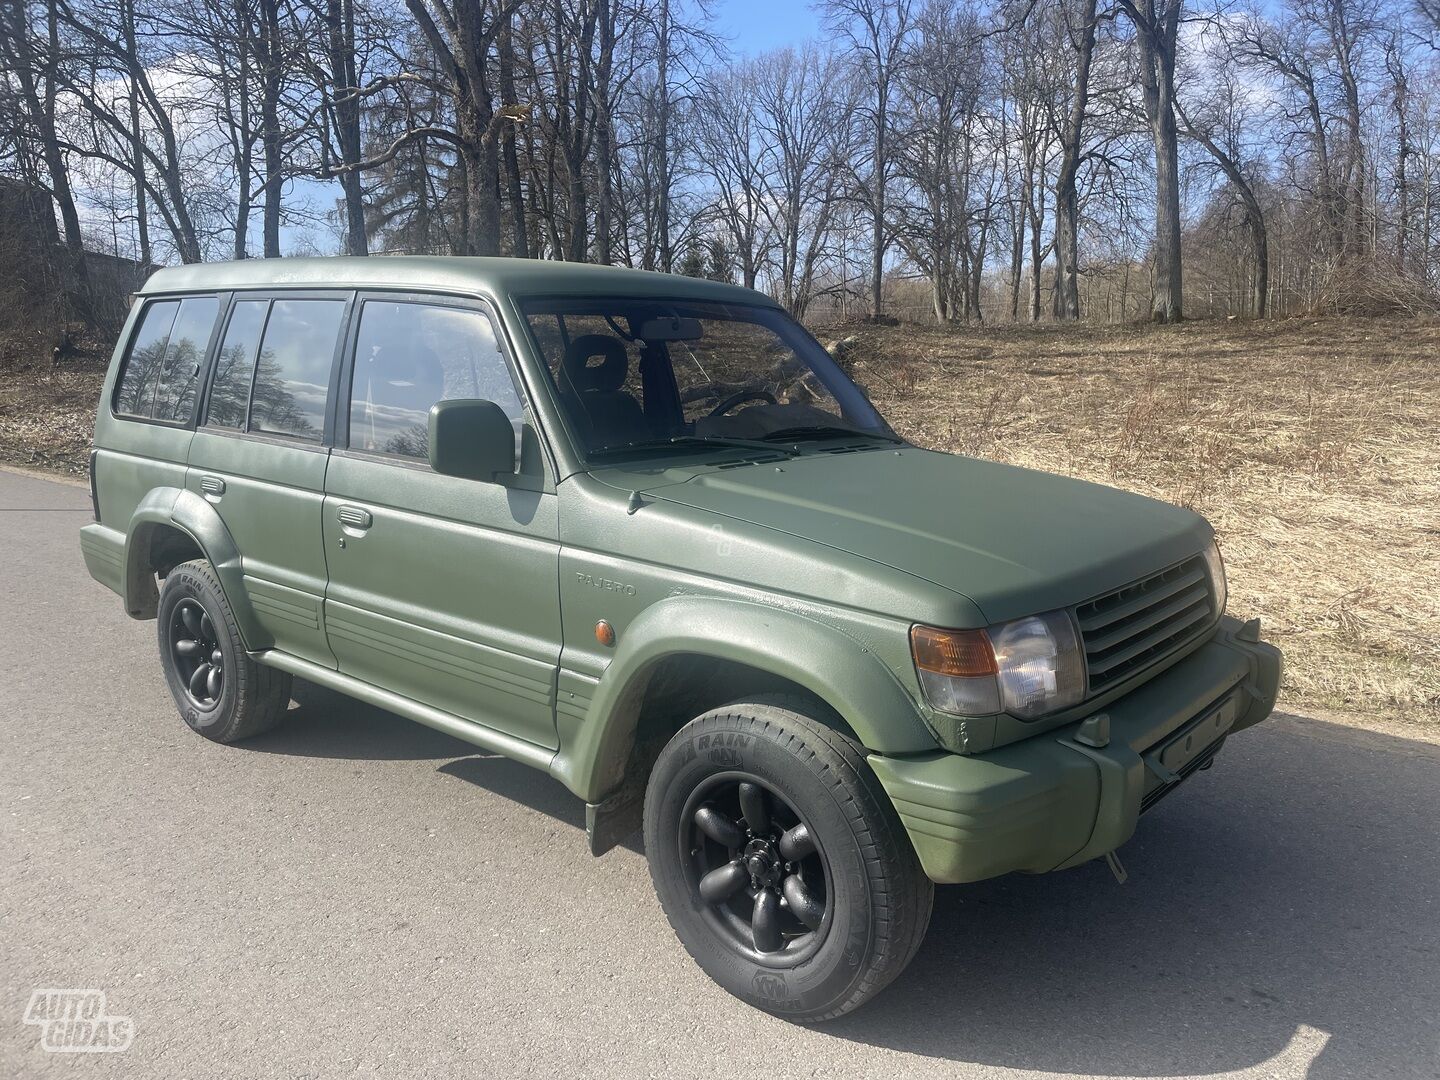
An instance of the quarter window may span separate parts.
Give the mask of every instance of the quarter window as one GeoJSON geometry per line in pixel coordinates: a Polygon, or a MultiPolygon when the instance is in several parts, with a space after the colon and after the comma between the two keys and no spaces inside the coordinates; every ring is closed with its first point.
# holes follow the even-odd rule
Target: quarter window
{"type": "Polygon", "coordinates": [[[153,302],[147,305],[123,364],[115,399],[116,414],[141,418],[184,422],[189,420],[193,409],[200,371],[219,310],[218,300],[214,295],[153,302]]]}
{"type": "Polygon", "coordinates": [[[188,298],[182,301],[172,327],[159,371],[152,415],[155,419],[170,421],[188,421],[193,411],[200,374],[210,339],[219,311],[218,298],[211,296],[188,298]]]}
{"type": "Polygon", "coordinates": [[[349,444],[350,448],[422,459],[428,454],[428,412],[437,401],[459,398],[479,398],[496,402],[514,422],[522,418],[523,409],[488,315],[475,309],[418,303],[369,300],[363,304],[357,337],[349,416],[349,444]]]}
{"type": "Polygon", "coordinates": [[[115,412],[124,415],[148,418],[152,416],[154,393],[159,371],[164,359],[169,336],[179,308],[178,300],[150,303],[145,309],[125,360],[115,400],[115,412]]]}

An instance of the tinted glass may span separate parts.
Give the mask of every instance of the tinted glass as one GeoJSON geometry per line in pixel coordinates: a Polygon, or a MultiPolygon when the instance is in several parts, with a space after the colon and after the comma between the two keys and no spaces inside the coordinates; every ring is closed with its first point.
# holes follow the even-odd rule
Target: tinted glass
{"type": "Polygon", "coordinates": [[[172,327],[159,374],[152,415],[156,420],[189,421],[193,409],[201,368],[219,310],[219,300],[214,296],[187,298],[182,301],[172,327]]]}
{"type": "Polygon", "coordinates": [[[277,300],[272,303],[259,354],[250,409],[249,429],[318,441],[323,435],[325,408],[334,350],[345,307],[343,300],[277,300]]]}
{"type": "Polygon", "coordinates": [[[514,421],[522,417],[522,407],[489,318],[478,310],[420,304],[371,300],[363,303],[351,387],[349,445],[353,448],[424,459],[427,454],[429,409],[436,401],[458,398],[483,398],[497,403],[514,421]]]}
{"type": "Polygon", "coordinates": [[[216,359],[216,369],[210,392],[206,421],[212,425],[242,429],[245,423],[255,362],[269,306],[269,301],[238,301],[233,306],[226,332],[216,359]]]}
{"type": "Polygon", "coordinates": [[[152,414],[154,394],[160,370],[164,362],[170,332],[180,305],[176,300],[150,303],[142,314],[140,324],[125,360],[115,398],[115,411],[120,414],[149,418],[152,414]]]}

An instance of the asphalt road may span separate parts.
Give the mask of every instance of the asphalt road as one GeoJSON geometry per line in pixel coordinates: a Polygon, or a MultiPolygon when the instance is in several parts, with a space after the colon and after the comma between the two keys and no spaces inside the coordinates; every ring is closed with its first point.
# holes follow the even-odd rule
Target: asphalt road
{"type": "Polygon", "coordinates": [[[1148,816],[1124,854],[1131,881],[1118,887],[1103,866],[939,890],[930,935],[908,974],[862,1012],[820,1029],[799,1029],[749,1009],[711,985],[679,948],[655,903],[638,843],[596,861],[584,851],[582,805],[549,778],[376,710],[303,686],[286,727],[242,747],[219,747],[187,732],[161,680],[152,624],[133,622],[83,568],[75,533],[90,513],[85,489],[0,472],[0,1029],[0,1076],[697,1076],[989,1077],[1056,1076],[1440,1077],[1440,747],[1288,716],[1233,741],[1216,765],[1148,816]],[[46,1054],[23,1015],[34,988],[103,988],[108,1012],[134,1021],[134,1043],[122,1054],[46,1054]]]}

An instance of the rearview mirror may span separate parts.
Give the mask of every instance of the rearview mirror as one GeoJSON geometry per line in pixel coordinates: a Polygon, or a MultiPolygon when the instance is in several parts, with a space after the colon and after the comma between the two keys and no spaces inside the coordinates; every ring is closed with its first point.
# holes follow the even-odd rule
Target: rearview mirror
{"type": "Polygon", "coordinates": [[[515,467],[515,431],[510,419],[498,404],[485,399],[452,399],[438,402],[430,408],[428,423],[428,458],[432,469],[440,474],[493,483],[498,474],[512,474],[515,467]]]}
{"type": "Polygon", "coordinates": [[[637,336],[646,343],[699,340],[703,335],[703,329],[698,319],[682,317],[659,317],[645,320],[641,325],[637,336]]]}

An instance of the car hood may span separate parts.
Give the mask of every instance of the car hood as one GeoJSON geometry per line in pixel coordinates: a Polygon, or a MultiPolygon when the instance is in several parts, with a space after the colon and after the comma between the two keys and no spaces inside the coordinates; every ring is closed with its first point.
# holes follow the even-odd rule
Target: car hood
{"type": "Polygon", "coordinates": [[[992,623],[1078,603],[1198,553],[1214,535],[1207,521],[1190,511],[1112,488],[1009,465],[906,447],[843,453],[810,452],[782,463],[699,470],[677,484],[675,473],[647,490],[649,496],[769,528],[904,571],[969,598],[992,623]]]}

